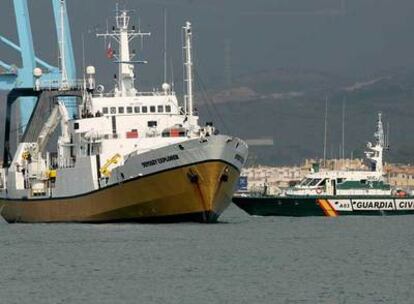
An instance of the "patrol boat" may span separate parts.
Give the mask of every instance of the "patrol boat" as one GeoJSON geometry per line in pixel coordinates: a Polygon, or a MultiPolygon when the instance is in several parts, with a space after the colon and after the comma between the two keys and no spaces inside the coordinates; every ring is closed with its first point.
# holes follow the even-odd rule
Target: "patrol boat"
{"type": "Polygon", "coordinates": [[[97,35],[119,43],[119,53],[110,49],[109,57],[113,57],[119,68],[117,84],[113,91],[105,93],[103,86],[95,86],[95,67],[89,66],[81,88],[75,88],[71,81],[63,78],[58,90],[41,83],[39,69],[35,70],[36,86],[33,90],[13,91],[8,96],[8,116],[11,112],[9,105],[19,96],[37,96],[38,102],[22,141],[17,147],[13,159],[10,155],[10,115],[6,122],[5,149],[3,167],[0,171],[0,214],[8,223],[21,222],[29,223],[48,222],[176,222],[181,221],[216,222],[219,216],[230,204],[240,172],[248,153],[247,144],[238,138],[226,135],[220,135],[211,123],[200,127],[193,105],[193,89],[192,32],[191,23],[187,22],[184,27],[185,78],[186,88],[183,105],[179,104],[173,88],[167,83],[162,84],[162,89],[144,93],[136,89],[134,83],[134,65],[143,61],[134,61],[134,54],[130,50],[130,42],[135,38],[149,35],[129,26],[130,17],[127,11],[121,11],[116,13],[116,25],[112,31],[97,35]],[[61,131],[57,144],[57,153],[47,150],[49,140],[59,123],[61,131]],[[63,98],[77,98],[77,117],[71,118],[63,98]],[[47,109],[52,109],[46,117],[47,109]]]}
{"type": "Polygon", "coordinates": [[[370,171],[355,171],[343,170],[314,172],[308,175],[298,184],[290,188],[284,193],[278,196],[269,195],[265,192],[258,194],[239,194],[233,198],[233,203],[251,215],[300,216],[329,216],[334,217],[340,215],[393,215],[414,213],[414,198],[403,192],[398,192],[385,182],[383,164],[383,153],[386,147],[381,113],[378,113],[377,129],[374,135],[376,142],[367,144],[368,151],[364,153],[370,165],[370,171]]]}

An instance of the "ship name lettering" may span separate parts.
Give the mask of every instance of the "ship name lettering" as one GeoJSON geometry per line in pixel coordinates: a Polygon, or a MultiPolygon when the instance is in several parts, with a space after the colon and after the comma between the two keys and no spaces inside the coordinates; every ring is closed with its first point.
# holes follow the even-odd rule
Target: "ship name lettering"
{"type": "Polygon", "coordinates": [[[399,206],[399,208],[404,209],[413,209],[414,207],[414,201],[400,201],[399,206]]]}
{"type": "Polygon", "coordinates": [[[356,207],[359,209],[363,208],[364,209],[388,209],[393,208],[393,202],[391,201],[360,201],[356,202],[356,207]]]}
{"type": "Polygon", "coordinates": [[[179,156],[175,154],[173,155],[171,155],[167,156],[152,160],[146,161],[141,163],[144,168],[154,166],[160,164],[161,164],[172,161],[180,159],[179,158],[179,156]]]}

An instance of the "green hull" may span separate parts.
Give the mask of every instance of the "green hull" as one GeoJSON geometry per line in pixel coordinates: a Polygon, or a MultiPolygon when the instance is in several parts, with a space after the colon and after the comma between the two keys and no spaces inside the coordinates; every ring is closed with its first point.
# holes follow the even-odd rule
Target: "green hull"
{"type": "Polygon", "coordinates": [[[385,196],[367,197],[337,197],[339,196],[312,197],[260,196],[237,196],[233,198],[233,202],[240,208],[251,215],[268,216],[294,216],[298,217],[307,216],[332,216],[351,215],[370,216],[399,215],[414,214],[414,197],[404,197],[404,198],[385,196]]]}

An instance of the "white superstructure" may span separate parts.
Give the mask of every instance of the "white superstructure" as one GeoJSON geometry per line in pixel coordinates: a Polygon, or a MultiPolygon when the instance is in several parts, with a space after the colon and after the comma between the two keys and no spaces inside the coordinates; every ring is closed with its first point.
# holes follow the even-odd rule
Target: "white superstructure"
{"type": "MultiPolygon", "coordinates": [[[[116,16],[116,28],[110,33],[98,34],[99,37],[107,37],[119,43],[119,54],[114,54],[115,61],[119,67],[118,81],[112,93],[89,94],[86,98],[80,112],[80,119],[72,122],[72,131],[75,135],[73,144],[80,147],[79,154],[90,154],[101,153],[103,160],[112,157],[114,149],[123,156],[133,151],[142,152],[199,136],[214,131],[211,127],[201,129],[198,125],[198,118],[193,112],[191,38],[191,25],[188,21],[184,27],[186,58],[186,75],[187,91],[185,97],[185,107],[180,107],[175,93],[169,83],[163,83],[159,91],[147,92],[138,91],[134,84],[136,76],[134,66],[146,62],[133,60],[135,55],[130,53],[129,43],[136,37],[148,36],[151,34],[129,29],[130,18],[125,10],[116,16]]],[[[88,67],[92,71],[88,75],[88,86],[94,89],[94,68],[88,67]]]]}
{"type": "MultiPolygon", "coordinates": [[[[183,29],[185,38],[186,61],[185,59],[187,91],[185,97],[184,107],[180,106],[175,93],[169,83],[163,83],[160,90],[151,92],[141,92],[135,86],[135,65],[147,62],[134,60],[135,54],[131,54],[129,44],[134,38],[147,36],[151,33],[145,33],[129,28],[130,18],[126,11],[121,11],[116,17],[116,28],[110,33],[100,34],[96,36],[110,38],[119,44],[119,53],[114,53],[114,58],[119,67],[118,81],[113,91],[109,93],[101,92],[87,95],[80,112],[80,118],[72,122],[73,144],[79,147],[78,153],[83,156],[87,155],[100,154],[103,162],[114,157],[114,151],[121,155],[127,155],[132,152],[140,153],[214,132],[211,127],[203,128],[198,127],[198,117],[193,113],[192,70],[191,44],[192,40],[191,25],[188,21],[183,29]]],[[[94,89],[94,69],[89,66],[88,81],[88,86],[94,89]]]]}

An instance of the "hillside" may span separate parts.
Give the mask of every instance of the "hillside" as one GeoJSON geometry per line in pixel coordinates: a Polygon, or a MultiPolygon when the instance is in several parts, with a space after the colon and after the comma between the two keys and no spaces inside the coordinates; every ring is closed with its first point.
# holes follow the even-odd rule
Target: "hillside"
{"type": "Polygon", "coordinates": [[[224,124],[230,132],[244,138],[272,137],[275,143],[274,147],[250,147],[255,163],[284,164],[298,163],[309,157],[321,157],[323,149],[325,98],[328,97],[328,125],[327,148],[329,157],[338,156],[342,139],[342,106],[345,101],[345,154],[348,158],[352,154],[361,158],[367,140],[371,140],[375,127],[377,112],[383,112],[386,123],[390,125],[390,137],[391,149],[387,155],[387,159],[397,162],[414,163],[414,148],[412,123],[414,115],[413,95],[414,71],[401,70],[384,72],[366,79],[346,79],[323,73],[308,71],[276,70],[243,77],[238,80],[237,87],[209,93],[211,102],[204,102],[200,109],[203,116],[211,118],[215,116],[219,127],[224,128],[216,113],[223,118],[224,124]]]}
{"type": "MultiPolygon", "coordinates": [[[[317,71],[312,71],[277,69],[243,76],[236,80],[231,88],[203,92],[198,88],[197,105],[203,121],[213,121],[222,132],[250,139],[257,138],[274,138],[274,146],[258,147],[251,147],[251,162],[265,164],[297,164],[308,158],[322,157],[325,103],[325,97],[328,96],[328,124],[327,151],[328,157],[337,157],[340,151],[342,126],[342,104],[345,99],[345,156],[363,157],[362,152],[367,141],[372,139],[378,110],[383,112],[385,122],[390,124],[390,137],[391,149],[385,158],[393,162],[414,163],[414,137],[413,133],[414,101],[414,70],[400,70],[388,71],[362,79],[349,79],[317,71]]],[[[4,102],[0,111],[4,115],[4,102]]],[[[4,133],[1,129],[0,140],[4,133]]]]}

